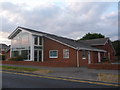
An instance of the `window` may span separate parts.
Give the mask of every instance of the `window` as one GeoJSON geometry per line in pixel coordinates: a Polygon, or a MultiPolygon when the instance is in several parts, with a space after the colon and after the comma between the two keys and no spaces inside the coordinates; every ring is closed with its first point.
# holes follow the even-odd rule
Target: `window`
{"type": "Polygon", "coordinates": [[[29,59],[29,54],[30,54],[28,50],[21,50],[21,55],[23,58],[24,59],[29,59]]]}
{"type": "Polygon", "coordinates": [[[58,58],[58,50],[50,50],[49,53],[49,58],[58,58]]]}
{"type": "Polygon", "coordinates": [[[42,45],[42,37],[40,36],[34,36],[34,44],[37,45],[42,45]]]}
{"type": "Polygon", "coordinates": [[[42,37],[39,37],[39,45],[42,45],[42,37]]]}
{"type": "Polygon", "coordinates": [[[69,58],[69,49],[63,49],[63,58],[69,58]]]}
{"type": "Polygon", "coordinates": [[[19,51],[12,51],[12,57],[16,57],[19,56],[19,51]]]}
{"type": "Polygon", "coordinates": [[[82,52],[82,59],[86,59],[86,51],[84,49],[82,52]]]}
{"type": "Polygon", "coordinates": [[[37,45],[38,45],[38,36],[34,36],[34,44],[37,45]]]}

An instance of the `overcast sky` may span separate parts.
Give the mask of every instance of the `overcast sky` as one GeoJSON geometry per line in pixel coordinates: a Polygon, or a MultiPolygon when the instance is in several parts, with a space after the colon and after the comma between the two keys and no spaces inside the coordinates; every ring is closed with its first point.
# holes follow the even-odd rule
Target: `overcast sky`
{"type": "Polygon", "coordinates": [[[10,44],[10,40],[7,39],[8,35],[18,26],[20,26],[42,31],[70,38],[75,39],[81,38],[83,36],[87,33],[89,32],[94,33],[100,33],[108,37],[113,41],[118,39],[118,3],[116,2],[86,2],[78,2],[78,0],[63,0],[65,1],[61,0],[0,0],[0,7],[1,5],[0,12],[0,43],[3,43],[10,44]]]}

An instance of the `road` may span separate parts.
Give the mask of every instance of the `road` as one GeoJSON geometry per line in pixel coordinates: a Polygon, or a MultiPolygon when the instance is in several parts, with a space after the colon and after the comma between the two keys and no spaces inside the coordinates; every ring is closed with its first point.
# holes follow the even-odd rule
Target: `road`
{"type": "Polygon", "coordinates": [[[66,80],[61,79],[61,80],[56,78],[52,78],[38,77],[33,75],[25,74],[20,74],[9,72],[2,72],[2,82],[3,80],[2,85],[2,87],[5,88],[118,88],[114,86],[105,85],[93,84],[88,83],[80,82],[71,81],[66,79],[66,80]]]}

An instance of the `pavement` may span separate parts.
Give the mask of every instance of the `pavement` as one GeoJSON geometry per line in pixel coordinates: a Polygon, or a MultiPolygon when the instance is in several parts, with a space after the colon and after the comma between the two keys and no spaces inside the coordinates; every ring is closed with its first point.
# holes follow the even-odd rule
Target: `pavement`
{"type": "MultiPolygon", "coordinates": [[[[89,80],[96,81],[100,81],[99,73],[100,74],[115,75],[117,75],[119,74],[119,71],[117,70],[101,70],[93,69],[89,69],[86,67],[53,67],[39,66],[35,66],[21,65],[16,65],[4,64],[2,65],[11,66],[24,67],[37,68],[44,69],[53,70],[54,72],[47,74],[48,76],[63,77],[71,78],[78,79],[89,80]]],[[[109,82],[113,83],[119,83],[117,82],[112,82],[112,80],[110,81],[109,82]]],[[[116,78],[112,76],[113,77],[108,79],[111,80],[109,79],[114,79],[116,78]]],[[[103,82],[108,82],[107,79],[106,81],[103,82]]],[[[118,76],[117,78],[119,79],[118,76]]]]}

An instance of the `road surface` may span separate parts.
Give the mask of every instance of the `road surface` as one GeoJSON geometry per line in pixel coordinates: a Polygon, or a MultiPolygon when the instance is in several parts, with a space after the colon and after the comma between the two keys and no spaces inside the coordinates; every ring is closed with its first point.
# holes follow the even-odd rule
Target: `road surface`
{"type": "Polygon", "coordinates": [[[119,88],[115,86],[106,85],[94,84],[90,83],[92,84],[85,82],[86,83],[82,82],[77,82],[73,80],[74,81],[70,80],[64,79],[59,79],[52,77],[53,78],[39,77],[33,75],[25,74],[19,74],[11,72],[4,72],[3,70],[2,75],[2,88],[119,88]]]}

